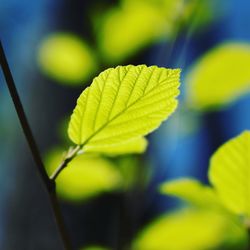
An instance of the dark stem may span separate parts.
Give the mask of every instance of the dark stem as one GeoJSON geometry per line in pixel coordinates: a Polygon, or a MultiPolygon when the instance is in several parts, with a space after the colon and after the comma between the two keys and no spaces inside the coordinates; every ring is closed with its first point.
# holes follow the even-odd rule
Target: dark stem
{"type": "Polygon", "coordinates": [[[47,188],[49,190],[54,187],[53,186],[49,179],[47,175],[42,161],[35,141],[31,130],[26,117],[24,110],[13,79],[3,48],[1,42],[0,43],[1,65],[2,70],[13,102],[20,122],[27,141],[35,162],[40,175],[43,181],[47,188]]]}
{"type": "MultiPolygon", "coordinates": [[[[249,225],[248,226],[247,228],[248,236],[247,242],[248,240],[247,245],[247,246],[246,250],[250,250],[250,229],[249,225]]],[[[248,224],[250,223],[249,222],[247,219],[247,224],[248,224]]]]}
{"type": "Polygon", "coordinates": [[[62,162],[55,171],[50,177],[51,180],[55,180],[56,178],[60,173],[68,164],[77,154],[80,151],[81,147],[79,145],[74,148],[75,149],[70,149],[67,154],[66,156],[62,162]]]}
{"type": "Polygon", "coordinates": [[[55,189],[55,181],[50,179],[47,174],[44,167],[38,148],[33,135],[27,119],[20,99],[7,61],[1,41],[0,42],[0,56],[1,66],[8,88],[13,102],[19,119],[21,125],[27,141],[33,157],[36,164],[37,170],[43,182],[45,188],[48,193],[56,224],[57,224],[58,230],[62,239],[63,245],[65,250],[72,250],[71,245],[67,234],[65,228],[63,220],[58,201],[56,196],[55,189]]]}

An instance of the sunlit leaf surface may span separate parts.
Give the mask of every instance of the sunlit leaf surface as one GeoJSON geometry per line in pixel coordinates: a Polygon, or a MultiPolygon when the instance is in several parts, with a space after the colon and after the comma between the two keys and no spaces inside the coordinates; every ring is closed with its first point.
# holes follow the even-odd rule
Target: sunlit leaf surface
{"type": "Polygon", "coordinates": [[[155,66],[148,67],[144,65],[136,66],[128,65],[130,66],[120,66],[106,70],[93,80],[91,86],[84,90],[78,99],[76,107],[71,117],[68,130],[69,137],[76,144],[83,146],[83,151],[90,149],[94,150],[94,147],[101,151],[101,148],[106,149],[109,147],[120,147],[131,140],[136,140],[149,133],[155,129],[174,112],[177,106],[177,101],[180,73],[180,69],[173,69],[159,68],[155,66]]]}
{"type": "Polygon", "coordinates": [[[217,108],[223,105],[225,105],[235,100],[250,91],[250,45],[242,43],[226,43],[228,44],[223,44],[211,50],[201,57],[190,70],[186,78],[188,101],[194,108],[201,109],[206,109],[217,108]]]}
{"type": "MultiPolygon", "coordinates": [[[[116,167],[109,161],[94,155],[83,155],[78,156],[72,160],[64,170],[59,175],[56,180],[56,186],[58,195],[62,198],[66,200],[73,201],[80,201],[97,195],[104,192],[109,192],[121,187],[122,183],[122,178],[119,172],[116,167]]],[[[46,165],[48,174],[51,175],[61,162],[62,158],[62,150],[56,149],[46,156],[46,165]]]]}
{"type": "MultiPolygon", "coordinates": [[[[102,145],[99,147],[97,146],[93,147],[89,146],[85,146],[84,152],[93,153],[95,152],[100,153],[104,155],[111,156],[116,156],[122,154],[129,154],[131,153],[136,154],[145,152],[146,149],[148,144],[147,139],[143,137],[137,137],[139,138],[132,139],[124,142],[118,145],[117,144],[113,145],[109,145],[105,146],[106,145],[102,145]]],[[[62,120],[62,121],[59,125],[58,129],[58,133],[61,139],[67,143],[69,146],[70,144],[70,140],[67,134],[67,130],[69,121],[68,116],[67,119],[62,120]]]]}
{"type": "Polygon", "coordinates": [[[111,156],[113,156],[121,154],[138,153],[142,153],[146,150],[147,146],[147,141],[144,137],[140,137],[138,138],[132,139],[119,144],[118,146],[117,144],[111,145],[106,145],[94,146],[94,147],[86,145],[84,151],[87,152],[97,152],[111,156]]]}
{"type": "MultiPolygon", "coordinates": [[[[176,212],[163,216],[156,220],[140,233],[133,246],[132,250],[187,250],[194,250],[217,249],[216,247],[220,247],[226,243],[228,245],[233,245],[237,241],[238,250],[243,250],[246,244],[247,234],[243,227],[241,227],[232,219],[214,211],[204,210],[185,210],[176,212]]],[[[223,247],[218,249],[224,249],[223,247]]]]}
{"type": "Polygon", "coordinates": [[[213,185],[225,206],[233,212],[242,215],[250,216],[250,131],[246,131],[238,136],[230,140],[220,147],[211,158],[209,174],[210,181],[213,185]]]}
{"type": "Polygon", "coordinates": [[[84,81],[89,79],[93,73],[97,70],[97,65],[95,55],[86,43],[78,37],[72,34],[64,33],[54,33],[45,38],[41,44],[39,49],[38,60],[40,66],[43,72],[50,77],[56,80],[65,84],[71,85],[75,85],[84,84],[84,81]]]}

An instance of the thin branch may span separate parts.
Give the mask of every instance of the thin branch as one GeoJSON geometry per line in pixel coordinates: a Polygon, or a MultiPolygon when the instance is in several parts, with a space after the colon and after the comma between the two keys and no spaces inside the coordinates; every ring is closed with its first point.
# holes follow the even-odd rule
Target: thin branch
{"type": "Polygon", "coordinates": [[[74,148],[69,150],[66,156],[62,162],[55,171],[50,177],[51,180],[55,180],[60,173],[68,164],[77,154],[80,151],[81,147],[79,145],[74,148]]]}
{"type": "Polygon", "coordinates": [[[72,245],[68,234],[66,229],[61,211],[58,200],[56,194],[56,189],[53,189],[49,194],[49,198],[52,209],[54,214],[54,218],[58,229],[58,231],[62,241],[63,247],[64,250],[72,250],[72,245]]]}
{"type": "Polygon", "coordinates": [[[55,188],[55,181],[50,179],[47,174],[43,163],[36,143],[30,127],[27,119],[20,99],[9,67],[4,51],[1,41],[0,42],[0,56],[1,66],[9,91],[17,113],[18,117],[24,133],[36,165],[38,172],[49,195],[50,201],[54,216],[62,241],[65,250],[72,250],[71,245],[67,234],[65,228],[62,216],[56,195],[55,188]]]}
{"type": "Polygon", "coordinates": [[[0,43],[1,65],[5,78],[11,97],[13,102],[20,122],[27,141],[29,145],[31,151],[38,170],[42,179],[48,190],[52,189],[53,188],[53,184],[50,180],[47,175],[42,161],[33,135],[27,120],[24,110],[13,79],[3,48],[1,42],[0,43]]]}

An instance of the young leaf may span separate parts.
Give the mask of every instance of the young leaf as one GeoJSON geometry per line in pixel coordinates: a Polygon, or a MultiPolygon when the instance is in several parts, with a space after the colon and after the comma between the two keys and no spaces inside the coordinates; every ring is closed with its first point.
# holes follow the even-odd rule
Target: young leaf
{"type": "Polygon", "coordinates": [[[218,198],[216,194],[212,188],[203,184],[200,182],[194,179],[188,178],[181,178],[183,179],[179,179],[171,181],[166,182],[161,185],[160,188],[161,193],[168,195],[177,197],[186,201],[193,205],[201,207],[216,207],[220,206],[220,203],[218,198]]]}
{"type": "Polygon", "coordinates": [[[211,183],[212,183],[225,206],[233,212],[238,214],[250,216],[250,131],[246,131],[227,142],[218,149],[212,157],[210,163],[209,178],[211,183]]]}
{"type": "Polygon", "coordinates": [[[173,69],[159,68],[155,66],[148,67],[145,65],[134,66],[131,65],[127,66],[120,66],[106,70],[93,80],[92,85],[83,91],[78,100],[69,124],[68,133],[71,140],[76,144],[83,146],[83,149],[97,147],[100,149],[121,144],[127,141],[141,137],[151,132],[155,129],[174,112],[177,106],[177,102],[176,98],[179,93],[178,89],[179,85],[180,69],[173,69]]]}
{"type": "Polygon", "coordinates": [[[146,150],[147,146],[148,143],[146,138],[142,137],[137,138],[133,139],[132,139],[118,145],[117,144],[104,146],[106,145],[101,145],[100,147],[96,146],[92,147],[90,144],[90,146],[86,145],[84,148],[84,151],[87,152],[98,152],[107,155],[111,156],[115,156],[121,154],[138,153],[142,153],[146,150]]]}

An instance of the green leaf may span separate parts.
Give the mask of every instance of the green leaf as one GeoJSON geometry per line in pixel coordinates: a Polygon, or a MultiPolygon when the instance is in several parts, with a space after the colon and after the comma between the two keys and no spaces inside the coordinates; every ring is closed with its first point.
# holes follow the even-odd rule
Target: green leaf
{"type": "MultiPolygon", "coordinates": [[[[85,152],[93,153],[97,152],[102,154],[105,155],[113,157],[122,154],[129,154],[133,153],[134,154],[143,153],[147,149],[148,143],[147,139],[143,137],[139,137],[139,138],[132,139],[124,142],[118,145],[109,145],[105,147],[105,145],[103,145],[99,147],[97,146],[93,147],[89,146],[85,146],[85,152]]],[[[59,125],[58,127],[58,131],[59,137],[66,143],[64,144],[70,145],[70,140],[67,134],[69,119],[63,119],[59,125]]]]}
{"type": "Polygon", "coordinates": [[[240,97],[250,90],[250,45],[242,43],[226,43],[228,44],[223,44],[211,50],[201,57],[191,69],[187,75],[186,81],[187,85],[187,98],[191,106],[197,109],[214,109],[226,105],[240,97]]]}
{"type": "Polygon", "coordinates": [[[188,178],[183,178],[171,181],[170,181],[163,183],[160,187],[160,192],[164,194],[177,197],[186,201],[196,206],[208,208],[209,207],[216,207],[220,206],[220,202],[216,194],[212,188],[203,184],[200,182],[194,179],[188,178]]]}
{"type": "Polygon", "coordinates": [[[45,74],[61,83],[73,86],[79,85],[90,78],[96,71],[98,67],[94,53],[85,41],[74,35],[69,33],[55,33],[46,37],[42,42],[39,48],[38,55],[38,59],[39,65],[41,69],[45,74]]]}
{"type": "Polygon", "coordinates": [[[227,208],[233,212],[241,215],[245,215],[250,216],[250,131],[246,131],[238,136],[230,140],[223,145],[216,151],[212,157],[210,162],[209,177],[210,181],[213,185],[222,201],[227,208]]]}
{"type": "Polygon", "coordinates": [[[178,34],[179,30],[192,25],[192,30],[202,29],[212,21],[216,20],[217,16],[214,12],[213,9],[212,1],[190,1],[176,0],[172,1],[168,0],[120,0],[118,5],[114,5],[106,11],[100,11],[94,14],[93,18],[98,45],[101,55],[106,62],[114,64],[120,63],[151,44],[163,39],[167,42],[171,42],[178,34]]]}
{"type": "Polygon", "coordinates": [[[87,152],[98,152],[107,155],[111,156],[115,156],[120,154],[139,153],[143,153],[146,149],[148,144],[147,140],[143,137],[139,137],[139,138],[132,139],[124,142],[118,145],[117,144],[111,145],[106,145],[94,146],[94,147],[86,145],[84,148],[84,151],[87,152]]]}
{"type": "Polygon", "coordinates": [[[130,65],[128,66],[120,66],[106,70],[93,80],[92,85],[83,91],[78,100],[69,124],[68,133],[71,140],[76,144],[83,146],[83,151],[96,148],[101,151],[101,148],[120,146],[124,143],[129,143],[130,140],[136,140],[146,135],[155,129],[174,112],[177,106],[177,102],[176,98],[179,93],[178,89],[179,85],[180,69],[173,69],[159,68],[155,66],[148,67],[145,65],[134,66],[130,65]]]}
{"type": "MultiPolygon", "coordinates": [[[[173,212],[163,216],[157,219],[143,230],[139,235],[135,241],[132,248],[134,250],[185,250],[183,249],[192,250],[217,249],[226,249],[223,245],[232,245],[236,243],[238,250],[246,248],[241,248],[247,241],[247,233],[244,227],[239,225],[235,220],[220,213],[214,211],[204,210],[193,210],[188,210],[173,212]]],[[[235,247],[230,249],[236,249],[235,247]]]]}
{"type": "Polygon", "coordinates": [[[96,35],[98,39],[98,45],[102,56],[108,63],[116,64],[126,59],[136,53],[143,48],[156,41],[164,37],[170,37],[175,29],[174,22],[179,13],[175,10],[183,6],[182,0],[166,1],[164,3],[160,3],[153,1],[145,1],[127,0],[122,2],[120,6],[115,6],[103,14],[103,13],[98,14],[99,24],[97,23],[96,35]]]}
{"type": "MultiPolygon", "coordinates": [[[[118,169],[112,162],[98,156],[90,154],[83,154],[75,157],[68,165],[59,175],[56,180],[56,190],[58,194],[62,199],[74,202],[79,202],[98,195],[105,192],[110,192],[121,188],[123,183],[122,177],[118,169]]],[[[62,150],[56,148],[47,155],[45,159],[45,164],[48,174],[51,175],[57,167],[62,161],[62,150]]]]}

